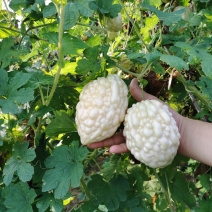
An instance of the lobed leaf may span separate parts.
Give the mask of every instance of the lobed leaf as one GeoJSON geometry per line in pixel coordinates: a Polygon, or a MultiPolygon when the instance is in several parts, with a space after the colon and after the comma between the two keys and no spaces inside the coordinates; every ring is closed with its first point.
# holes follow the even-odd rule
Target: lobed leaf
{"type": "Polygon", "coordinates": [[[83,170],[83,166],[81,162],[86,156],[88,152],[87,148],[85,147],[78,147],[79,143],[75,141],[71,143],[71,147],[65,146],[60,146],[54,149],[52,153],[52,156],[48,157],[45,162],[45,165],[49,170],[46,171],[43,178],[43,182],[42,191],[44,192],[49,191],[55,189],[54,194],[55,199],[60,199],[64,197],[68,190],[70,185],[74,188],[78,187],[80,184],[80,179],[82,178],[83,170]]]}
{"type": "Polygon", "coordinates": [[[13,177],[16,171],[19,178],[22,182],[26,182],[32,179],[32,175],[34,174],[34,168],[29,162],[33,161],[36,156],[35,153],[34,149],[28,149],[29,143],[27,142],[25,142],[21,144],[18,143],[20,142],[16,142],[14,146],[13,153],[12,157],[8,160],[3,170],[3,176],[4,176],[3,180],[4,184],[8,186],[11,182],[13,177]]]}
{"type": "Polygon", "coordinates": [[[34,190],[35,189],[30,189],[27,183],[20,182],[17,184],[11,184],[7,187],[5,189],[5,198],[4,205],[6,206],[7,210],[7,212],[18,212],[22,211],[33,212],[32,206],[31,205],[33,202],[36,196],[37,196],[34,190]]]}

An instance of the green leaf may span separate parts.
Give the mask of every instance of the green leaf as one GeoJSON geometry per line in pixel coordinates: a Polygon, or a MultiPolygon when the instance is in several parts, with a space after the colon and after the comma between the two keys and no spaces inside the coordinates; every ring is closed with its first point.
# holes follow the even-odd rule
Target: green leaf
{"type": "Polygon", "coordinates": [[[50,107],[43,105],[42,105],[36,110],[38,111],[34,111],[31,115],[30,118],[27,123],[28,127],[29,126],[33,124],[36,122],[36,118],[38,117],[42,117],[47,113],[51,111],[52,111],[54,110],[50,107]]]}
{"type": "Polygon", "coordinates": [[[94,0],[74,0],[74,2],[76,6],[80,12],[82,16],[91,17],[93,13],[89,6],[89,3],[94,0]]]}
{"type": "Polygon", "coordinates": [[[0,95],[3,95],[7,92],[8,76],[7,72],[3,69],[0,69],[0,95]]]}
{"type": "Polygon", "coordinates": [[[201,62],[202,69],[206,76],[211,77],[212,77],[211,65],[212,55],[208,53],[205,49],[202,49],[197,46],[194,47],[184,42],[176,42],[175,45],[176,46],[180,48],[186,52],[189,56],[188,60],[189,60],[190,63],[199,63],[200,60],[201,62]]]}
{"type": "Polygon", "coordinates": [[[85,202],[81,207],[73,211],[78,212],[86,212],[93,211],[91,212],[95,211],[99,211],[98,208],[98,206],[94,206],[90,200],[89,202],[85,202]]]}
{"type": "Polygon", "coordinates": [[[20,72],[18,72],[14,77],[10,79],[9,84],[9,89],[11,89],[13,91],[17,90],[17,89],[26,84],[26,83],[29,79],[31,76],[31,75],[26,73],[20,72]]]}
{"type": "Polygon", "coordinates": [[[91,61],[96,62],[99,55],[98,47],[96,46],[94,47],[90,47],[86,49],[85,49],[83,53],[86,58],[91,61]]]}
{"type": "Polygon", "coordinates": [[[100,69],[101,68],[99,63],[94,62],[84,59],[82,59],[78,61],[77,66],[75,72],[79,75],[85,75],[89,72],[91,72],[95,73],[99,71],[100,69]]]}
{"type": "Polygon", "coordinates": [[[102,169],[101,172],[103,175],[104,179],[109,180],[113,177],[113,176],[115,172],[117,176],[121,171],[122,170],[124,165],[124,161],[122,161],[122,159],[120,155],[115,154],[111,156],[110,160],[109,167],[102,169]]]}
{"type": "Polygon", "coordinates": [[[36,154],[36,158],[32,161],[34,168],[33,183],[42,183],[42,179],[44,174],[46,170],[45,167],[44,162],[49,155],[50,157],[50,152],[48,147],[47,145],[47,141],[48,143],[50,138],[46,139],[45,136],[46,136],[45,133],[43,133],[40,135],[40,139],[38,139],[38,145],[37,145],[35,150],[36,154]]]}
{"type": "Polygon", "coordinates": [[[0,136],[0,146],[3,146],[3,141],[1,135],[0,136]]]}
{"type": "Polygon", "coordinates": [[[196,212],[203,212],[210,211],[212,207],[212,198],[210,195],[210,197],[205,200],[205,199],[200,200],[199,203],[199,207],[195,207],[194,210],[196,212]]]}
{"type": "Polygon", "coordinates": [[[197,81],[195,82],[198,87],[200,88],[204,95],[208,96],[211,101],[212,97],[212,79],[210,79],[207,77],[200,77],[200,81],[197,81]]]}
{"type": "Polygon", "coordinates": [[[191,208],[195,206],[195,200],[194,196],[190,193],[189,189],[188,184],[185,179],[184,175],[180,172],[177,172],[173,180],[173,184],[170,185],[170,189],[172,196],[173,200],[180,203],[180,202],[184,202],[187,206],[191,208]]]}
{"type": "Polygon", "coordinates": [[[44,8],[43,13],[43,17],[46,18],[54,15],[57,14],[57,10],[55,4],[51,2],[49,5],[44,8]]]}
{"type": "Polygon", "coordinates": [[[201,22],[202,18],[202,16],[197,14],[195,14],[195,15],[188,19],[189,25],[192,26],[199,26],[201,22]]]}
{"type": "Polygon", "coordinates": [[[163,55],[159,58],[164,62],[166,63],[172,68],[176,68],[176,70],[181,71],[183,69],[188,70],[189,68],[188,64],[183,60],[180,58],[176,56],[168,55],[163,55]]]}
{"type": "Polygon", "coordinates": [[[162,1],[160,0],[144,0],[143,3],[146,4],[153,6],[158,7],[162,4],[162,1]]]}
{"type": "Polygon", "coordinates": [[[144,56],[146,59],[148,64],[150,64],[152,62],[157,60],[162,54],[156,50],[152,51],[154,52],[149,53],[144,56]]]}
{"type": "Polygon", "coordinates": [[[50,211],[55,212],[59,212],[63,211],[63,201],[61,200],[55,199],[53,195],[54,194],[48,193],[44,193],[41,198],[39,198],[38,202],[37,200],[36,207],[37,207],[39,212],[43,212],[47,211],[48,208],[50,208],[50,211]]]}
{"type": "Polygon", "coordinates": [[[14,60],[14,58],[18,57],[22,54],[23,54],[24,51],[22,50],[18,50],[20,51],[13,49],[12,48],[14,44],[14,39],[11,37],[9,37],[4,39],[3,40],[0,47],[0,56],[1,68],[3,68],[7,67],[10,63],[10,62],[14,60]]]}
{"type": "Polygon", "coordinates": [[[53,189],[55,189],[54,194],[55,199],[60,199],[64,197],[68,190],[71,182],[71,186],[74,188],[78,187],[80,184],[80,179],[82,178],[83,170],[83,166],[81,162],[86,156],[88,153],[88,151],[86,147],[77,147],[79,146],[78,142],[75,141],[71,143],[71,147],[65,146],[60,146],[54,149],[52,153],[52,156],[48,157],[45,162],[45,166],[50,169],[46,171],[43,178],[43,182],[42,191],[44,192],[49,191],[53,189]]]}
{"type": "Polygon", "coordinates": [[[8,84],[8,76],[7,72],[1,69],[0,72],[0,76],[4,77],[0,80],[1,83],[2,81],[2,85],[0,85],[0,95],[4,96],[4,98],[0,100],[0,105],[2,108],[2,112],[6,114],[6,113],[10,113],[14,114],[18,112],[18,105],[19,103],[23,104],[34,99],[33,90],[30,88],[19,88],[22,86],[26,84],[29,79],[31,75],[26,73],[20,72],[16,73],[14,77],[10,78],[8,84]]]}
{"type": "Polygon", "coordinates": [[[3,177],[4,175],[3,181],[7,186],[10,184],[15,173],[16,172],[21,181],[26,182],[32,179],[32,176],[34,172],[34,168],[29,162],[33,161],[36,156],[35,153],[34,149],[28,149],[29,143],[27,142],[25,142],[21,144],[18,143],[20,142],[16,142],[14,146],[14,148],[12,156],[7,162],[7,163],[3,170],[3,177]]]}
{"type": "Polygon", "coordinates": [[[106,14],[106,15],[111,17],[112,18],[117,17],[119,12],[120,12],[122,8],[121,5],[117,4],[113,4],[113,0],[106,0],[108,1],[102,0],[97,0],[95,1],[91,1],[89,5],[92,10],[99,10],[102,14],[106,14]]]}
{"type": "Polygon", "coordinates": [[[46,131],[47,135],[52,136],[57,135],[62,133],[66,133],[75,132],[77,131],[74,119],[69,117],[67,113],[62,111],[55,111],[55,119],[52,120],[50,124],[46,127],[46,131]]]}
{"type": "Polygon", "coordinates": [[[185,7],[189,7],[189,0],[178,0],[178,4],[185,7]]]}
{"type": "Polygon", "coordinates": [[[1,126],[4,122],[4,119],[0,119],[0,130],[4,129],[3,128],[2,126],[1,128],[1,126]]]}
{"type": "Polygon", "coordinates": [[[113,211],[118,209],[120,204],[127,199],[127,192],[129,189],[129,184],[127,180],[121,175],[120,174],[117,178],[115,177],[108,183],[104,180],[102,176],[97,174],[92,176],[91,177],[91,182],[90,180],[87,186],[88,186],[89,190],[95,197],[98,204],[100,204],[104,203],[108,210],[113,211]]]}
{"type": "Polygon", "coordinates": [[[19,212],[24,211],[29,212],[33,212],[32,206],[31,205],[33,202],[36,196],[37,196],[34,190],[35,189],[30,189],[27,183],[20,182],[17,184],[11,184],[7,187],[5,189],[5,198],[4,205],[6,206],[7,210],[7,212],[19,212]]]}
{"type": "Polygon", "coordinates": [[[212,77],[212,67],[211,66],[212,56],[208,57],[203,59],[205,60],[202,60],[201,64],[202,68],[203,71],[206,76],[211,77],[212,77]]]}
{"type": "Polygon", "coordinates": [[[199,175],[198,178],[199,180],[200,181],[196,182],[202,186],[198,186],[198,188],[202,188],[200,190],[202,194],[204,194],[208,192],[208,190],[209,192],[211,188],[210,175],[202,174],[204,175],[199,175]]]}
{"type": "Polygon", "coordinates": [[[9,3],[9,7],[15,11],[15,12],[20,9],[22,8],[26,8],[27,6],[27,0],[11,0],[10,5],[9,3]]]}
{"type": "Polygon", "coordinates": [[[134,59],[141,58],[145,55],[142,53],[127,53],[127,58],[130,59],[134,59]]]}
{"type": "Polygon", "coordinates": [[[164,66],[162,66],[157,62],[156,61],[154,62],[153,63],[151,67],[153,71],[157,74],[161,74],[164,75],[165,73],[165,69],[162,67],[164,66]]]}
{"type": "Polygon", "coordinates": [[[14,27],[12,27],[8,24],[2,23],[0,23],[0,39],[3,39],[11,36],[18,37],[19,33],[18,33],[14,31],[8,29],[18,30],[14,27]],[[1,28],[1,25],[2,27],[6,27],[9,29],[1,28]]]}
{"type": "Polygon", "coordinates": [[[4,189],[3,191],[2,187],[0,187],[0,211],[2,212],[6,212],[7,210],[7,209],[4,204],[5,196],[4,189]]]}
{"type": "Polygon", "coordinates": [[[30,74],[31,76],[28,81],[25,85],[24,87],[35,89],[39,87],[41,85],[53,85],[54,81],[54,77],[51,76],[44,73],[42,70],[30,68],[27,67],[26,69],[30,74]]]}
{"type": "MultiPolygon", "coordinates": [[[[63,36],[62,43],[62,51],[64,55],[69,54],[77,55],[79,49],[84,49],[88,47],[88,45],[81,40],[72,36],[68,34],[64,34],[63,36]]],[[[57,47],[58,43],[58,33],[54,32],[50,32],[48,33],[44,33],[43,36],[47,39],[48,39],[51,44],[53,44],[54,43],[57,47]]]]}
{"type": "Polygon", "coordinates": [[[150,42],[151,40],[150,34],[149,32],[154,30],[154,27],[158,24],[159,20],[157,16],[153,14],[151,17],[149,17],[145,18],[145,27],[142,27],[140,31],[143,36],[145,41],[150,42]]]}
{"type": "Polygon", "coordinates": [[[51,102],[49,106],[55,109],[56,110],[63,110],[61,109],[67,110],[67,105],[71,108],[75,107],[77,103],[79,100],[79,92],[75,89],[71,87],[69,85],[67,86],[62,86],[57,88],[51,102]]]}
{"type": "Polygon", "coordinates": [[[157,9],[153,6],[147,5],[149,4],[143,4],[142,2],[141,6],[144,7],[142,8],[148,11],[149,10],[155,13],[157,17],[158,17],[160,21],[164,21],[164,25],[171,26],[171,25],[176,23],[182,19],[182,15],[185,11],[185,8],[177,11],[171,12],[164,12],[157,9]]]}
{"type": "Polygon", "coordinates": [[[93,37],[89,38],[86,42],[86,44],[92,47],[97,46],[101,44],[101,39],[100,35],[96,35],[93,37]]]}
{"type": "Polygon", "coordinates": [[[79,15],[79,14],[78,10],[77,5],[76,5],[73,3],[67,3],[66,7],[65,5],[65,10],[64,25],[64,30],[68,30],[75,25],[78,19],[79,15]]]}

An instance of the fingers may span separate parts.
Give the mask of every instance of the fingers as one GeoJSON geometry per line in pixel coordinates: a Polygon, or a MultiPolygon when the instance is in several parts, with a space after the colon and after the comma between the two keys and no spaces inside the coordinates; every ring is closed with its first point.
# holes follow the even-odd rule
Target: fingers
{"type": "MultiPolygon", "coordinates": [[[[133,97],[138,101],[142,101],[143,97],[142,90],[138,85],[138,81],[137,78],[134,78],[131,82],[130,87],[130,91],[133,97]]],[[[151,100],[152,99],[158,100],[158,98],[145,92],[144,93],[144,98],[147,99],[151,100]]]]}
{"type": "Polygon", "coordinates": [[[119,145],[114,145],[110,147],[110,152],[113,153],[117,153],[115,154],[121,153],[125,153],[130,151],[127,149],[126,143],[122,143],[119,145]]]}
{"type": "Polygon", "coordinates": [[[118,145],[126,141],[125,140],[125,139],[123,135],[123,134],[122,130],[120,133],[116,134],[109,138],[99,142],[97,142],[90,144],[86,145],[89,147],[87,148],[94,149],[104,147],[110,147],[108,146],[118,145]]]}

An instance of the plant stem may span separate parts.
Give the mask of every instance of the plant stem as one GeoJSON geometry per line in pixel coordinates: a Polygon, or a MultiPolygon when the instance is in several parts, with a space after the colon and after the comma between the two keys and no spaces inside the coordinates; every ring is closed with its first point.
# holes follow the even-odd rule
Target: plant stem
{"type": "Polygon", "coordinates": [[[61,4],[60,9],[60,16],[59,33],[59,37],[58,46],[59,54],[58,67],[59,65],[57,72],[55,76],[54,83],[49,96],[47,101],[45,105],[47,106],[49,105],[52,98],[56,89],[59,79],[60,74],[64,61],[64,57],[62,51],[62,41],[63,33],[64,17],[65,9],[64,5],[61,4]]]}
{"type": "Polygon", "coordinates": [[[10,28],[2,26],[0,26],[0,28],[8,30],[19,33],[20,34],[21,34],[25,35],[30,36],[29,34],[21,32],[21,31],[10,28]]]}
{"type": "MultiPolygon", "coordinates": [[[[212,109],[209,102],[201,93],[195,86],[187,85],[187,83],[185,79],[182,75],[180,71],[178,71],[179,75],[180,76],[175,77],[184,85],[186,91],[189,93],[189,92],[194,94],[195,96],[199,98],[200,101],[204,103],[204,104],[210,112],[211,110],[212,112],[212,109]]],[[[170,51],[165,47],[164,47],[166,51],[169,55],[171,55],[170,51]]]]}
{"type": "Polygon", "coordinates": [[[99,170],[100,172],[101,170],[101,169],[99,165],[95,159],[93,157],[93,160],[98,168],[99,170]]]}
{"type": "Polygon", "coordinates": [[[10,128],[10,114],[8,112],[8,127],[11,133],[12,137],[12,138],[14,141],[15,143],[16,140],[14,135],[13,132],[12,128],[10,128]]]}
{"type": "Polygon", "coordinates": [[[36,146],[36,139],[38,134],[41,127],[42,117],[39,117],[38,121],[38,125],[36,131],[35,130],[34,143],[35,148],[36,146]]]}
{"type": "Polygon", "coordinates": [[[95,149],[91,154],[90,156],[89,154],[89,159],[87,161],[84,165],[85,168],[89,163],[92,159],[93,161],[93,159],[95,155],[98,150],[99,149],[95,149]]]}
{"type": "Polygon", "coordinates": [[[44,106],[45,102],[44,97],[41,86],[39,83],[39,89],[41,96],[42,103],[44,106]]]}
{"type": "Polygon", "coordinates": [[[171,203],[171,195],[170,191],[169,184],[166,171],[165,170],[165,175],[167,186],[168,195],[169,199],[170,208],[171,208],[173,212],[174,210],[171,203]]]}
{"type": "Polygon", "coordinates": [[[138,77],[141,75],[130,71],[129,72],[130,68],[129,70],[124,68],[117,64],[115,66],[125,72],[134,76],[138,77]]]}
{"type": "Polygon", "coordinates": [[[106,27],[102,28],[97,26],[93,26],[91,25],[85,24],[78,22],[75,24],[79,25],[91,28],[104,31],[107,31],[107,28],[106,27]]]}
{"type": "Polygon", "coordinates": [[[10,24],[11,26],[12,24],[10,12],[8,8],[7,4],[5,0],[3,0],[3,1],[5,5],[5,9],[6,7],[8,17],[10,24]]]}
{"type": "Polygon", "coordinates": [[[43,27],[52,25],[56,25],[57,23],[58,22],[54,22],[52,23],[44,24],[42,25],[34,26],[28,29],[27,32],[31,30],[36,29],[43,27]]]}
{"type": "Polygon", "coordinates": [[[143,69],[139,75],[138,76],[138,80],[144,77],[144,76],[149,70],[152,64],[152,62],[150,63],[146,63],[145,67],[143,69]]]}
{"type": "Polygon", "coordinates": [[[170,207],[170,211],[173,212],[174,212],[174,210],[171,203],[171,199],[169,198],[169,194],[168,193],[164,187],[162,182],[161,182],[160,178],[157,173],[155,169],[155,175],[157,178],[160,184],[162,189],[165,196],[165,198],[168,202],[167,205],[168,203],[170,207]]]}
{"type": "Polygon", "coordinates": [[[83,188],[86,195],[89,199],[90,201],[92,197],[91,194],[88,189],[83,178],[80,179],[82,180],[80,180],[83,188]]]}
{"type": "Polygon", "coordinates": [[[49,142],[47,142],[47,146],[53,151],[54,150],[54,146],[49,142]]]}
{"type": "Polygon", "coordinates": [[[128,19],[132,24],[140,40],[147,50],[149,53],[150,51],[150,50],[143,40],[138,28],[137,27],[132,19],[129,15],[122,1],[120,0],[118,0],[120,5],[123,7],[121,8],[124,8],[125,13],[128,19]]]}
{"type": "Polygon", "coordinates": [[[189,85],[187,85],[186,81],[182,75],[180,71],[178,71],[179,75],[178,77],[177,75],[177,79],[184,85],[186,91],[189,93],[189,92],[193,93],[196,97],[198,97],[200,101],[204,103],[204,105],[210,110],[208,111],[212,111],[212,107],[211,109],[210,104],[207,100],[196,87],[189,85]]]}

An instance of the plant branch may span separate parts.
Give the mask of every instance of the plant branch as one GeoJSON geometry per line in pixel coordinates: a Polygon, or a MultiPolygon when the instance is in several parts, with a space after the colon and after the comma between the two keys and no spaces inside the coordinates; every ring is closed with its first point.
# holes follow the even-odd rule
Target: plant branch
{"type": "Polygon", "coordinates": [[[75,24],[79,25],[91,28],[99,30],[107,31],[107,28],[105,27],[103,28],[99,27],[86,24],[85,24],[78,22],[75,24]]]}
{"type": "Polygon", "coordinates": [[[117,64],[115,66],[125,72],[134,76],[138,77],[141,75],[130,71],[129,70],[131,69],[126,69],[117,64]]]}
{"type": "Polygon", "coordinates": [[[10,128],[10,114],[8,112],[8,127],[11,133],[13,141],[15,142],[16,140],[14,135],[13,132],[12,128],[10,128]]]}
{"type": "Polygon", "coordinates": [[[39,89],[41,96],[42,103],[44,106],[45,102],[44,97],[41,86],[39,83],[39,89]]]}
{"type": "Polygon", "coordinates": [[[211,106],[210,108],[210,103],[208,101],[195,86],[187,85],[186,81],[182,75],[180,71],[178,71],[179,75],[178,77],[177,75],[177,79],[184,85],[186,91],[189,93],[189,92],[194,94],[194,96],[198,97],[199,100],[204,103],[204,105],[210,110],[208,111],[212,111],[211,106]]]}
{"type": "Polygon", "coordinates": [[[149,70],[152,64],[152,62],[150,63],[146,63],[145,67],[143,69],[139,75],[138,78],[138,80],[144,77],[144,76],[149,70]]]}
{"type": "Polygon", "coordinates": [[[8,30],[21,34],[25,35],[30,36],[29,34],[21,32],[21,31],[13,29],[8,27],[0,26],[0,28],[8,30]]]}
{"type": "Polygon", "coordinates": [[[11,17],[10,12],[8,8],[7,4],[5,0],[3,0],[5,7],[7,11],[8,18],[11,25],[12,25],[11,17]]]}
{"type": "Polygon", "coordinates": [[[46,106],[48,106],[53,96],[56,89],[58,83],[61,70],[63,66],[64,61],[64,57],[62,51],[62,44],[63,30],[64,20],[65,6],[61,4],[60,11],[60,16],[59,33],[59,37],[58,46],[59,54],[58,67],[59,65],[57,72],[55,76],[54,83],[52,88],[50,94],[46,103],[46,106]]]}
{"type": "Polygon", "coordinates": [[[169,194],[166,190],[164,186],[163,185],[163,184],[160,179],[159,175],[157,173],[155,169],[155,175],[159,182],[163,191],[165,198],[168,202],[170,209],[171,212],[174,212],[174,210],[172,206],[171,201],[169,194]]]}
{"type": "Polygon", "coordinates": [[[89,161],[93,160],[95,155],[98,150],[99,149],[95,149],[89,156],[89,158],[85,164],[84,163],[84,167],[88,167],[86,166],[91,162],[89,161]]]}
{"type": "Polygon", "coordinates": [[[82,180],[80,180],[83,188],[86,195],[89,199],[90,201],[92,197],[92,196],[88,189],[86,184],[83,178],[80,179],[82,180]]]}

